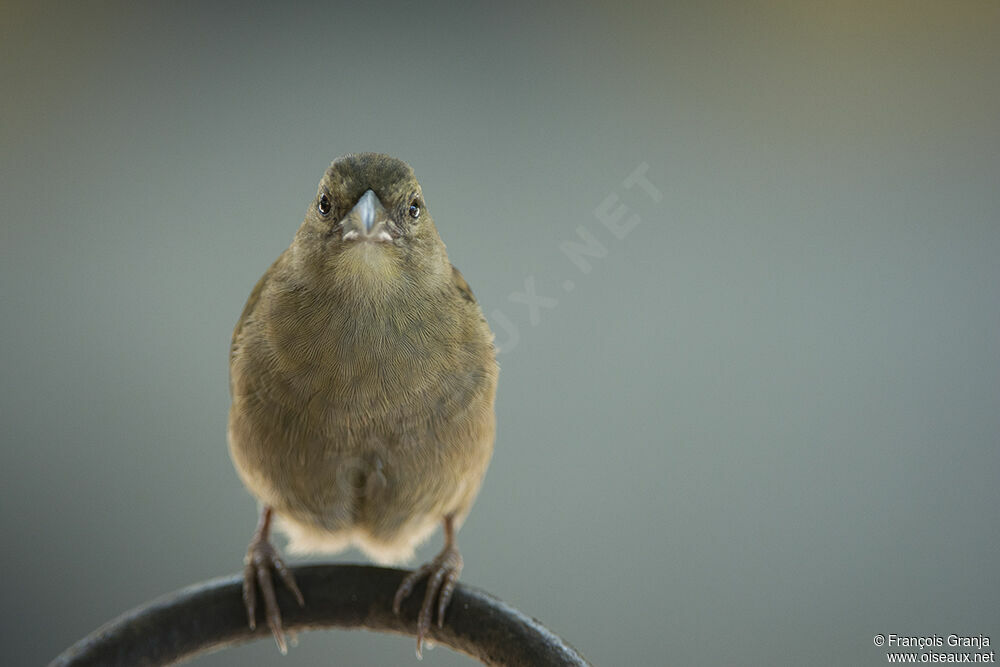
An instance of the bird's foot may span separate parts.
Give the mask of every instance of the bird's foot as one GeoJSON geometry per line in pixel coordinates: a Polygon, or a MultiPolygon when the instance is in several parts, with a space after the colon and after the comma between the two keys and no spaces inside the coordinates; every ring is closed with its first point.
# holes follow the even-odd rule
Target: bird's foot
{"type": "Polygon", "coordinates": [[[264,537],[259,534],[255,535],[249,546],[245,560],[243,588],[243,597],[248,616],[249,626],[252,632],[256,627],[257,585],[263,597],[264,608],[268,625],[282,654],[287,654],[287,645],[279,607],[277,601],[271,573],[272,569],[277,572],[285,584],[295,596],[300,606],[304,606],[304,598],[295,581],[294,577],[272,544],[264,537]]]}
{"type": "Polygon", "coordinates": [[[443,627],[444,616],[463,566],[463,560],[456,546],[446,546],[435,559],[409,574],[400,585],[396,592],[393,604],[394,613],[399,614],[402,601],[410,595],[416,583],[426,577],[428,581],[424,598],[418,617],[417,630],[417,656],[421,658],[421,652],[423,641],[431,625],[435,599],[437,600],[437,610],[438,628],[443,627]]]}

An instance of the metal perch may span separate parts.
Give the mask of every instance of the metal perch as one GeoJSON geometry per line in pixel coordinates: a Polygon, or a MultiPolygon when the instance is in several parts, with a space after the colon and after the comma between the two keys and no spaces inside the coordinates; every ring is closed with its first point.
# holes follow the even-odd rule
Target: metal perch
{"type": "MultiPolygon", "coordinates": [[[[249,630],[241,594],[242,576],[232,576],[199,583],[157,599],[120,616],[74,644],[52,662],[50,666],[117,665],[165,665],[189,659],[197,655],[256,639],[273,640],[260,613],[256,633],[249,630]]],[[[313,565],[291,568],[307,602],[303,609],[282,586],[278,593],[285,629],[292,632],[334,627],[415,635],[417,613],[422,596],[416,592],[405,603],[398,617],[391,608],[394,593],[407,571],[355,565],[313,565]]],[[[442,629],[433,624],[428,638],[477,659],[487,665],[531,665],[572,666],[590,665],[577,651],[538,622],[485,592],[459,584],[455,591],[442,629]]]]}

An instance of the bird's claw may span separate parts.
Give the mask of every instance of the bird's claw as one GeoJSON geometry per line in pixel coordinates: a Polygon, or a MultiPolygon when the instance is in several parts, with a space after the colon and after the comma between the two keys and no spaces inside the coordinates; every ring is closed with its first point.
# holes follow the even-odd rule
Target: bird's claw
{"type": "Polygon", "coordinates": [[[462,558],[456,547],[446,547],[435,559],[407,575],[397,590],[393,603],[393,610],[398,616],[403,600],[411,594],[416,583],[426,577],[428,581],[423,601],[418,617],[417,630],[417,656],[421,658],[423,640],[430,628],[433,615],[435,597],[437,601],[437,624],[439,628],[443,627],[444,616],[450,601],[463,566],[462,558]]]}
{"type": "Polygon", "coordinates": [[[250,543],[245,560],[243,587],[243,597],[248,617],[248,623],[252,632],[256,627],[256,619],[257,587],[259,586],[263,599],[265,613],[268,625],[282,654],[287,654],[287,645],[280,612],[272,579],[271,570],[275,570],[296,598],[300,606],[304,606],[304,598],[290,570],[267,539],[256,538],[250,543]]]}

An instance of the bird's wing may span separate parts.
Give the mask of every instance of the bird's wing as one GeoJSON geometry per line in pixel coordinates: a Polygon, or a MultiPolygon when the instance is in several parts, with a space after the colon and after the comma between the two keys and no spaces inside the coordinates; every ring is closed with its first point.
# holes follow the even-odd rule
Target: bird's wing
{"type": "Polygon", "coordinates": [[[452,266],[452,282],[456,289],[464,299],[472,303],[477,303],[476,299],[471,289],[461,273],[453,264],[452,266]]]}
{"type": "Polygon", "coordinates": [[[285,250],[257,282],[250,294],[233,332],[231,343],[230,362],[231,363],[239,342],[241,334],[246,325],[253,317],[254,312],[266,285],[273,274],[276,268],[284,259],[287,250],[285,250]]]}

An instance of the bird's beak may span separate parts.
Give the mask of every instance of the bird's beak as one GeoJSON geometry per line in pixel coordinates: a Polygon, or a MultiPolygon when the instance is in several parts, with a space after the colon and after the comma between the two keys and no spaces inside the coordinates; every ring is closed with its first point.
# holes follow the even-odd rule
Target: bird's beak
{"type": "Polygon", "coordinates": [[[393,240],[387,228],[387,215],[381,202],[373,190],[368,189],[359,199],[353,208],[342,220],[343,240],[348,241],[354,240],[362,241],[387,242],[393,240]]]}

